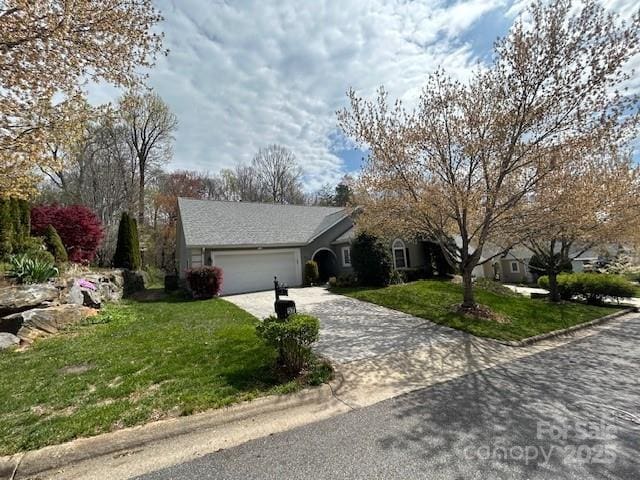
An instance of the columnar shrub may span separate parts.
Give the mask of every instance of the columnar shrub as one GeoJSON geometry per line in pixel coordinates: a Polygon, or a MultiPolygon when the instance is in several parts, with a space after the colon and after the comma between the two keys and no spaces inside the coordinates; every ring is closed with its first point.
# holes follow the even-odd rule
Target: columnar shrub
{"type": "Polygon", "coordinates": [[[47,263],[55,264],[55,259],[53,254],[48,251],[43,238],[39,237],[27,237],[18,250],[14,252],[14,254],[21,255],[25,255],[33,259],[37,259],[47,263]]]}
{"type": "Polygon", "coordinates": [[[0,258],[11,253],[22,252],[30,238],[29,234],[30,230],[29,205],[27,201],[13,198],[0,199],[0,258]]]}
{"type": "Polygon", "coordinates": [[[278,352],[278,364],[290,374],[298,374],[304,367],[308,365],[311,358],[311,345],[318,340],[320,321],[313,316],[301,314],[295,314],[282,321],[273,315],[269,317],[256,327],[258,336],[262,338],[270,345],[276,348],[278,352]]]}
{"type": "Polygon", "coordinates": [[[137,231],[137,222],[127,212],[123,212],[119,224],[116,250],[114,256],[113,263],[115,267],[132,270],[136,270],[140,269],[141,263],[139,241],[137,231]]]}
{"type": "Polygon", "coordinates": [[[87,263],[93,261],[97,250],[103,237],[103,229],[100,220],[89,208],[82,205],[63,206],[59,205],[42,205],[31,208],[31,231],[33,235],[43,236],[48,226],[52,225],[58,233],[67,252],[70,261],[75,262],[87,263]]]}
{"type": "Polygon", "coordinates": [[[68,259],[68,256],[61,239],[56,230],[52,225],[49,225],[45,231],[44,238],[44,242],[47,249],[53,256],[57,264],[67,263],[68,259]]]}
{"type": "Polygon", "coordinates": [[[14,227],[11,218],[11,210],[9,201],[5,199],[0,199],[0,258],[12,253],[13,249],[13,235],[14,227]]]}
{"type": "Polygon", "coordinates": [[[222,288],[223,278],[223,271],[221,268],[214,266],[204,266],[206,267],[194,268],[186,271],[186,278],[193,298],[202,299],[211,298],[220,294],[222,288]]]}
{"type": "Polygon", "coordinates": [[[366,286],[385,286],[389,284],[391,273],[391,261],[389,248],[375,236],[362,232],[354,240],[351,247],[351,255],[352,265],[357,277],[359,283],[366,286]]]}
{"type": "Polygon", "coordinates": [[[304,278],[304,282],[306,286],[311,285],[318,282],[319,276],[319,271],[317,262],[313,261],[314,260],[310,260],[305,263],[304,278]]]}

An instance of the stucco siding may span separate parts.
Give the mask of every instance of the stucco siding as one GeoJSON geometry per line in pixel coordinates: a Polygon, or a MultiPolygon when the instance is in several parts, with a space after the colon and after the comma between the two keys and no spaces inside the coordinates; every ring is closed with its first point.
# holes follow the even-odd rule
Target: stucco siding
{"type": "Polygon", "coordinates": [[[309,244],[301,247],[301,258],[302,270],[304,273],[304,265],[307,261],[311,260],[315,252],[322,248],[325,248],[333,252],[336,257],[336,263],[339,274],[342,268],[341,252],[330,243],[348,230],[353,226],[353,222],[351,218],[347,217],[325,232],[309,244]]]}
{"type": "Polygon", "coordinates": [[[347,247],[351,248],[350,242],[345,242],[331,246],[338,260],[338,275],[343,274],[350,274],[354,272],[352,266],[347,266],[343,265],[343,259],[342,255],[343,255],[342,249],[347,247]]]}
{"type": "Polygon", "coordinates": [[[504,283],[526,283],[531,281],[527,265],[521,261],[513,259],[500,259],[501,275],[501,281],[504,283]],[[517,271],[514,271],[512,264],[517,265],[517,271]]]}

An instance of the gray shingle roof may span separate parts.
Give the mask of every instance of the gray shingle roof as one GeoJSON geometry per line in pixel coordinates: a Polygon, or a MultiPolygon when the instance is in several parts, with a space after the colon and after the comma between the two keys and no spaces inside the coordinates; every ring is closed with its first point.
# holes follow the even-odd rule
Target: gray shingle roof
{"type": "Polygon", "coordinates": [[[177,198],[185,239],[187,246],[255,246],[300,245],[306,244],[347,216],[348,212],[343,207],[322,207],[257,203],[218,201],[177,198]]]}
{"type": "Polygon", "coordinates": [[[348,243],[352,241],[355,237],[355,229],[356,228],[352,227],[350,229],[345,232],[333,241],[330,243],[335,244],[348,243]]]}

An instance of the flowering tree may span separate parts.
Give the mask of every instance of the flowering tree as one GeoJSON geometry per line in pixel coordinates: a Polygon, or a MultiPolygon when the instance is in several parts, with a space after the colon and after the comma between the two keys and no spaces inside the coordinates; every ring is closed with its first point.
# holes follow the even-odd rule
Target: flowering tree
{"type": "Polygon", "coordinates": [[[640,210],[640,168],[629,156],[612,152],[596,152],[591,151],[573,152],[579,158],[570,158],[539,182],[530,196],[525,200],[523,208],[529,210],[523,218],[531,220],[521,225],[522,244],[535,254],[539,262],[540,274],[548,274],[550,297],[554,301],[560,300],[556,277],[564,266],[594,247],[625,242],[634,243],[640,238],[640,222],[637,215],[640,210]],[[584,156],[590,156],[589,162],[584,161],[584,156]]]}
{"type": "Polygon", "coordinates": [[[620,140],[629,127],[637,123],[640,102],[636,96],[625,95],[619,86],[631,76],[624,68],[628,60],[640,50],[640,14],[629,24],[620,23],[594,0],[588,0],[575,7],[570,1],[557,0],[547,4],[539,0],[529,6],[527,20],[517,19],[506,37],[496,43],[493,64],[476,71],[469,81],[462,83],[439,72],[429,78],[415,110],[408,110],[399,102],[389,106],[386,93],[382,88],[376,101],[363,100],[350,90],[350,108],[338,113],[339,123],[346,134],[368,148],[370,153],[359,182],[360,203],[365,207],[360,223],[373,230],[394,230],[432,239],[440,243],[448,258],[463,274],[464,295],[461,310],[475,310],[472,282],[473,268],[491,259],[482,257],[485,244],[510,232],[516,242],[522,224],[522,204],[540,182],[566,159],[561,153],[566,149],[620,140]],[[448,246],[450,237],[458,239],[452,247],[448,246]]]}
{"type": "Polygon", "coordinates": [[[44,155],[47,131],[65,117],[51,116],[52,99],[59,94],[71,98],[81,94],[81,88],[86,80],[105,81],[117,86],[132,87],[145,79],[139,67],[150,67],[161,48],[162,37],[151,29],[162,19],[151,0],[104,0],[97,2],[90,0],[6,0],[0,3],[0,192],[6,196],[24,196],[34,185],[34,166],[43,162],[52,167],[52,158],[44,155]]]}
{"type": "Polygon", "coordinates": [[[103,236],[102,226],[96,215],[87,207],[80,205],[63,206],[59,205],[42,205],[31,208],[31,226],[33,235],[44,235],[48,226],[52,225],[58,233],[68,254],[69,260],[73,262],[87,263],[93,261],[103,236]]]}

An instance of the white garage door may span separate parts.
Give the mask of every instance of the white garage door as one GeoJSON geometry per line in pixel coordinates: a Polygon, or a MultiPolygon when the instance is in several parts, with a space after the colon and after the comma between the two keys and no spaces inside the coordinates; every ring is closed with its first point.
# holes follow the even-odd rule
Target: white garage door
{"type": "Polygon", "coordinates": [[[298,249],[293,250],[248,250],[229,252],[214,252],[213,263],[223,269],[223,295],[272,289],[274,276],[277,276],[279,281],[290,286],[297,286],[301,285],[300,253],[298,249]]]}

